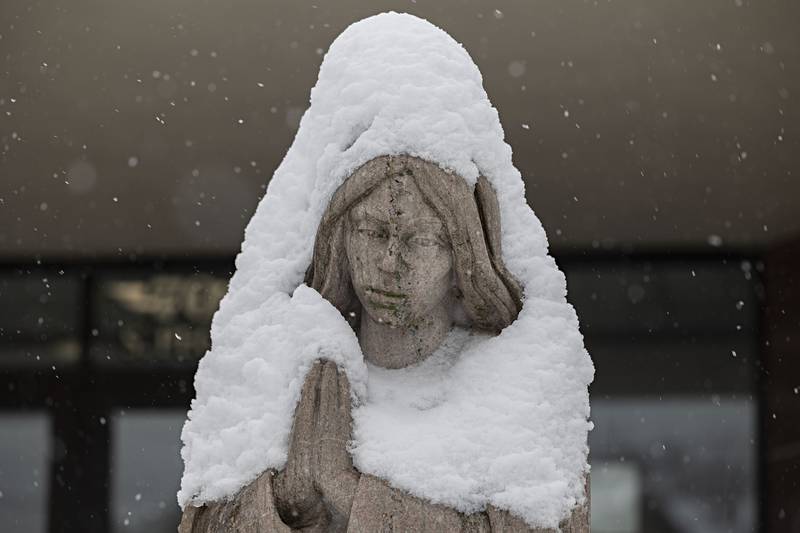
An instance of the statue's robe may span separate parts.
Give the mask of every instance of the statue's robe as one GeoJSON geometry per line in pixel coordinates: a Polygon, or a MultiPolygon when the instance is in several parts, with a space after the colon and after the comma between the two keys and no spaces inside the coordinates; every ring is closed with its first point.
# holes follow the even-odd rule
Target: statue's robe
{"type": "MultiPolygon", "coordinates": [[[[447,506],[431,503],[388,485],[384,480],[354,470],[347,448],[352,426],[350,386],[347,377],[331,361],[318,361],[308,373],[294,417],[288,460],[283,471],[267,470],[227,501],[208,503],[198,507],[186,505],[178,533],[287,533],[299,531],[306,533],[329,532],[416,532],[420,533],[463,532],[478,533],[501,532],[555,533],[555,529],[531,528],[520,518],[492,506],[479,513],[463,514],[447,506]]],[[[562,533],[589,533],[589,503],[575,508],[570,517],[559,524],[562,533]]]]}

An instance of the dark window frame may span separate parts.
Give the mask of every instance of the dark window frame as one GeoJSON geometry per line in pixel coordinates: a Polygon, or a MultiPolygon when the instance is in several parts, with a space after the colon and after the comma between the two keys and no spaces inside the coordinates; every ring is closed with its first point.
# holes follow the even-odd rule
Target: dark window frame
{"type": "MultiPolygon", "coordinates": [[[[111,417],[116,410],[142,408],[187,408],[194,395],[193,378],[197,363],[167,368],[103,367],[91,362],[93,307],[98,276],[113,274],[135,274],[145,277],[154,273],[193,274],[213,274],[229,278],[234,270],[233,257],[174,258],[138,257],[102,261],[88,260],[0,261],[0,275],[28,275],[43,273],[49,276],[67,275],[78,276],[82,284],[82,302],[79,337],[81,344],[81,356],[75,364],[53,372],[48,369],[11,369],[0,367],[0,411],[44,410],[50,415],[54,455],[51,468],[48,513],[48,532],[107,531],[111,529],[110,505],[111,417]]],[[[685,264],[751,261],[755,265],[760,258],[742,254],[696,253],[621,253],[596,251],[558,254],[555,259],[563,271],[579,265],[611,266],[645,262],[685,264]]],[[[757,475],[759,525],[765,523],[765,473],[768,466],[763,441],[768,393],[760,376],[762,355],[760,349],[753,374],[758,416],[757,475]]],[[[763,303],[758,312],[763,315],[763,303]]]]}

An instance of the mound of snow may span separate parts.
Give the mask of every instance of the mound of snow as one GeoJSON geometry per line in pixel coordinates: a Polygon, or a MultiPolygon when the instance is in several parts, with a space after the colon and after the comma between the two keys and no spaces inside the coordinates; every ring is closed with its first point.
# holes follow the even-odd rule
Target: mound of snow
{"type": "Polygon", "coordinates": [[[525,201],[523,181],[512,160],[497,113],[483,89],[481,74],[464,48],[443,31],[424,20],[405,14],[386,13],[352,24],[330,46],[295,139],[246,230],[233,278],[211,326],[212,346],[201,361],[195,379],[196,395],[182,433],[185,470],[178,499],[182,506],[227,498],[268,468],[281,468],[286,461],[292,418],[306,372],[317,358],[331,358],[348,374],[354,395],[354,438],[351,448],[355,466],[415,495],[470,513],[491,504],[519,515],[535,526],[554,527],[583,497],[583,478],[587,470],[589,418],[588,385],[593,378],[593,363],[584,348],[575,311],[566,301],[565,279],[549,255],[543,227],[525,201]],[[495,187],[501,211],[503,260],[524,288],[523,308],[515,322],[493,338],[455,330],[437,353],[418,367],[392,371],[366,366],[355,334],[332,305],[301,282],[311,257],[316,228],[334,191],[354,169],[373,158],[393,154],[415,155],[456,172],[473,185],[480,173],[495,187]]]}

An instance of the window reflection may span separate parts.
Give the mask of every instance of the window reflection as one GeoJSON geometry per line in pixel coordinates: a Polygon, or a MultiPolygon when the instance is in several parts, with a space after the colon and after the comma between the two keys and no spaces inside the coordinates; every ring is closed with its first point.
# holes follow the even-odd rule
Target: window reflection
{"type": "Polygon", "coordinates": [[[610,461],[594,460],[591,472],[591,517],[592,531],[596,533],[637,533],[641,531],[642,513],[642,487],[641,472],[635,464],[610,461]]]}
{"type": "MultiPolygon", "coordinates": [[[[750,532],[757,528],[757,487],[758,398],[755,381],[759,349],[757,333],[759,299],[752,263],[711,258],[691,261],[559,259],[567,278],[570,302],[576,307],[588,349],[598,370],[590,392],[595,429],[590,434],[591,462],[592,530],[599,533],[750,532]]],[[[64,512],[73,513],[74,473],[91,471],[83,461],[95,461],[96,457],[75,452],[63,455],[65,482],[51,485],[50,442],[77,442],[83,424],[110,422],[109,443],[100,443],[98,452],[110,451],[110,486],[81,492],[84,512],[107,512],[111,531],[174,532],[180,516],[175,498],[182,470],[179,436],[189,401],[194,367],[208,346],[211,320],[227,287],[227,277],[211,272],[227,272],[230,266],[210,265],[204,274],[194,269],[111,268],[80,272],[6,270],[0,277],[0,295],[19,305],[0,307],[0,377],[7,378],[6,408],[50,410],[48,415],[20,411],[0,416],[0,531],[46,531],[53,502],[61,501],[64,512]],[[78,365],[83,338],[90,339],[88,365],[78,365]],[[96,414],[73,409],[76,405],[97,406],[96,414]],[[62,372],[58,365],[71,361],[73,372],[62,372]],[[62,424],[49,423],[51,415],[62,424]]]]}
{"type": "Polygon", "coordinates": [[[17,270],[0,273],[0,301],[5,302],[0,307],[0,367],[25,369],[59,367],[75,363],[79,357],[81,346],[80,339],[81,317],[80,310],[81,284],[78,277],[65,275],[63,271],[55,272],[17,270]]]}
{"type": "Polygon", "coordinates": [[[97,290],[92,350],[93,359],[100,364],[123,364],[170,365],[191,364],[204,354],[210,343],[209,331],[212,318],[227,287],[227,280],[206,274],[196,275],[162,274],[143,279],[114,277],[102,279],[98,284],[97,290]]]}
{"type": "Polygon", "coordinates": [[[47,497],[49,488],[51,451],[52,445],[48,416],[43,413],[18,414],[4,413],[0,415],[0,427],[3,433],[0,441],[0,529],[5,533],[37,533],[46,531],[47,523],[47,497]]]}
{"type": "Polygon", "coordinates": [[[590,434],[592,465],[592,530],[597,532],[626,531],[645,531],[649,533],[696,532],[717,532],[748,533],[756,530],[756,409],[752,402],[743,399],[723,398],[681,397],[661,400],[634,398],[615,400],[595,400],[591,406],[595,428],[590,434]]]}
{"type": "Polygon", "coordinates": [[[183,467],[180,455],[180,434],[185,417],[185,410],[132,410],[120,412],[112,417],[113,442],[112,461],[111,518],[112,532],[147,533],[174,532],[180,519],[176,496],[183,467]]]}

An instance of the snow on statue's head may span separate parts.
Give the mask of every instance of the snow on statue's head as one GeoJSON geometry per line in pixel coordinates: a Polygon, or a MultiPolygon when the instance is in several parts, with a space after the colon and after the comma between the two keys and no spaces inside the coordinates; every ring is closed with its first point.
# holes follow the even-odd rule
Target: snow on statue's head
{"type": "MultiPolygon", "coordinates": [[[[583,345],[575,311],[566,301],[566,281],[548,252],[544,229],[526,202],[522,177],[514,166],[497,113],[485,93],[480,72],[463,47],[436,26],[409,14],[385,13],[352,24],[330,46],[295,139],[247,227],[229,289],[211,323],[212,347],[200,362],[195,379],[196,395],[182,433],[185,468],[178,500],[182,506],[230,497],[266,469],[284,467],[293,417],[305,375],[316,359],[330,359],[348,374],[353,396],[353,440],[349,448],[356,468],[421,497],[470,513],[491,504],[517,514],[533,525],[553,527],[584,499],[584,481],[587,474],[588,391],[595,370],[583,345]],[[479,336],[429,369],[420,374],[367,367],[358,340],[346,318],[351,311],[373,313],[373,318],[407,324],[451,295],[457,298],[471,327],[497,334],[479,336]],[[412,192],[409,207],[433,222],[418,232],[407,250],[398,250],[398,240],[363,222],[374,204],[398,182],[412,192]],[[358,238],[382,241],[369,249],[398,251],[399,256],[368,256],[358,247],[358,238]],[[385,392],[395,381],[384,372],[402,372],[403,391],[385,392]],[[427,273],[409,268],[426,257],[438,266],[427,273]],[[424,284],[426,297],[411,295],[415,283],[424,284]],[[413,180],[404,176],[403,167],[412,167],[413,180]]],[[[378,221],[402,226],[398,219],[378,221]]]]}

